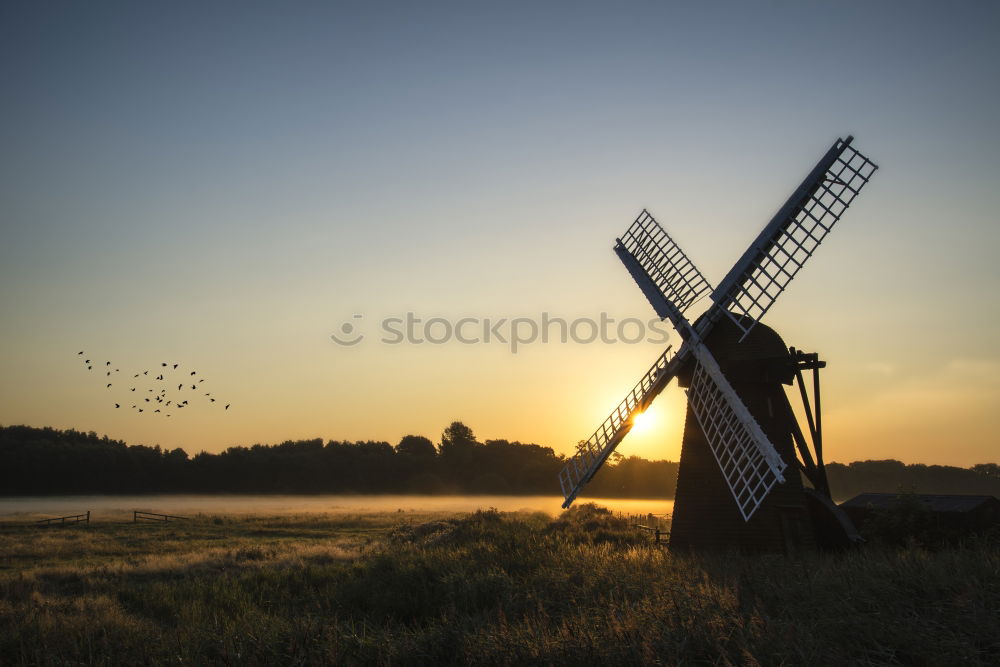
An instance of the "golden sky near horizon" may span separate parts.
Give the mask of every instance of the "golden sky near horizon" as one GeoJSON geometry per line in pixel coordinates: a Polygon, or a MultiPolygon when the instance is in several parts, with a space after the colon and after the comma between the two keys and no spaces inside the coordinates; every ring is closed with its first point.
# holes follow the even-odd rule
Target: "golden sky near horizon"
{"type": "MultiPolygon", "coordinates": [[[[479,437],[536,442],[567,454],[594,430],[662,351],[662,343],[526,343],[515,353],[502,342],[383,343],[385,318],[507,319],[653,318],[652,310],[610,248],[644,206],[667,229],[714,285],[837,136],[856,135],[855,146],[881,166],[870,184],[764,320],[793,345],[825,358],[823,398],[826,460],[883,459],[965,466],[1000,459],[998,261],[1000,91],[981,82],[995,80],[997,9],[982,6],[953,16],[930,4],[876,7],[850,2],[834,10],[770,6],[752,11],[734,4],[720,17],[707,8],[596,7],[570,12],[518,6],[448,10],[303,8],[302,13],[179,4],[169,7],[61,8],[8,7],[0,21],[0,82],[14,95],[2,115],[0,290],[0,423],[92,430],[124,441],[197,451],[302,438],[391,441],[413,432],[436,440],[452,420],[465,421],[479,437]],[[227,410],[201,403],[165,419],[129,410],[128,389],[82,368],[79,351],[128,375],[174,363],[196,370],[227,410]],[[345,322],[365,338],[353,347],[333,343],[345,322]]],[[[685,397],[675,384],[656,400],[649,428],[629,436],[618,451],[655,459],[678,458],[685,397]]]]}

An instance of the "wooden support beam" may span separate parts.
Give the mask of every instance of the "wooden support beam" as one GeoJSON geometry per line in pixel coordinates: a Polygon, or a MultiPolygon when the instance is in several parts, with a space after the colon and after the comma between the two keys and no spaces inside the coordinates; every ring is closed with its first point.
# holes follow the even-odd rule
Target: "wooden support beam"
{"type": "Polygon", "coordinates": [[[815,427],[814,446],[818,468],[825,489],[828,496],[831,496],[824,463],[823,452],[822,422],[821,401],[819,369],[822,367],[813,368],[813,380],[815,411],[815,427]]]}

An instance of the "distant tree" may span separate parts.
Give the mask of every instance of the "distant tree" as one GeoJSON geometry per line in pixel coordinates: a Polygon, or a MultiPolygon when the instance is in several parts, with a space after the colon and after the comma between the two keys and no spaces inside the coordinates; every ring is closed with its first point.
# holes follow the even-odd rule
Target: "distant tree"
{"type": "Polygon", "coordinates": [[[563,462],[562,457],[557,457],[551,448],[500,439],[486,440],[484,445],[473,450],[476,456],[478,477],[471,478],[473,485],[472,490],[478,492],[513,493],[530,493],[551,491],[563,462]],[[497,481],[497,477],[502,478],[502,482],[497,481]]]}
{"type": "Polygon", "coordinates": [[[465,453],[475,448],[479,444],[475,437],[471,428],[459,421],[454,421],[442,433],[440,450],[442,455],[452,455],[461,453],[465,453]]]}
{"type": "Polygon", "coordinates": [[[168,452],[164,452],[164,457],[167,461],[181,463],[188,461],[189,457],[186,451],[180,448],[176,448],[168,452]]]}
{"type": "Polygon", "coordinates": [[[671,461],[649,461],[636,456],[621,457],[611,465],[604,465],[583,491],[583,497],[629,497],[672,498],[676,490],[676,482],[679,464],[671,461]]]}
{"type": "Polygon", "coordinates": [[[484,472],[484,463],[482,455],[484,446],[478,443],[472,430],[462,422],[454,421],[442,432],[440,447],[440,456],[437,461],[443,478],[458,492],[475,492],[479,489],[471,482],[484,472]]]}
{"type": "Polygon", "coordinates": [[[1000,464],[993,463],[974,464],[970,469],[973,471],[986,477],[1000,479],[1000,464]]]}
{"type": "Polygon", "coordinates": [[[408,456],[420,459],[424,459],[433,458],[436,454],[436,449],[431,440],[423,436],[413,435],[405,435],[396,446],[397,453],[408,456]]]}

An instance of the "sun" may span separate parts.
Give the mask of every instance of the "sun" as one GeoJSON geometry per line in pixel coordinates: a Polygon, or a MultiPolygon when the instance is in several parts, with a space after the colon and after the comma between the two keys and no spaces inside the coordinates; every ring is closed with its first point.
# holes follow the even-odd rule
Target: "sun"
{"type": "Polygon", "coordinates": [[[653,428],[657,419],[652,411],[647,410],[636,414],[632,417],[633,423],[632,431],[636,433],[643,433],[653,428]]]}

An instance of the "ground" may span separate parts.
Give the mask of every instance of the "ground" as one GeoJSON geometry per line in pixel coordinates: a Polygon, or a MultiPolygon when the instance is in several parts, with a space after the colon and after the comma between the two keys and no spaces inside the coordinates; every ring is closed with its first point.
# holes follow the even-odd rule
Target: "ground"
{"type": "Polygon", "coordinates": [[[524,513],[311,515],[264,518],[206,517],[164,524],[96,523],[44,528],[26,525],[0,527],[0,664],[134,664],[138,663],[341,664],[994,664],[1000,649],[1000,550],[984,542],[943,550],[869,548],[836,555],[692,557],[672,554],[624,521],[594,506],[582,506],[558,517],[524,513]]]}

